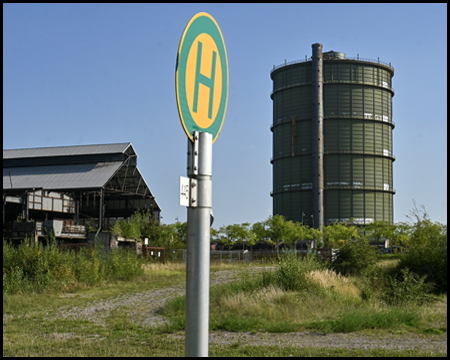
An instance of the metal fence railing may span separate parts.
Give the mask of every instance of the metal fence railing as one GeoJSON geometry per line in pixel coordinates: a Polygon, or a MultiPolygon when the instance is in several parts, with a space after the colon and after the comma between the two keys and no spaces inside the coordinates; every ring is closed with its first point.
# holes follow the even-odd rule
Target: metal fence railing
{"type": "MultiPolygon", "coordinates": [[[[343,61],[348,60],[366,62],[377,64],[380,64],[385,66],[388,67],[394,71],[394,67],[390,63],[382,62],[384,61],[370,59],[362,58],[358,56],[359,57],[346,57],[343,59],[340,58],[335,60],[338,60],[343,61]]],[[[274,72],[276,70],[282,67],[305,62],[311,61],[311,57],[303,59],[297,60],[296,60],[288,62],[286,61],[282,64],[276,66],[274,65],[270,73],[274,72]]],[[[329,60],[331,59],[326,59],[329,60]]]]}
{"type": "MultiPolygon", "coordinates": [[[[252,252],[247,250],[210,250],[210,263],[216,263],[225,262],[229,263],[252,262],[252,252]]],[[[182,262],[186,263],[187,257],[187,249],[173,249],[172,252],[172,262],[182,262]]]]}
{"type": "MultiPolygon", "coordinates": [[[[276,248],[269,250],[210,250],[210,263],[238,263],[261,262],[261,263],[268,262],[276,262],[280,258],[282,258],[288,254],[294,253],[298,256],[303,257],[316,252],[315,250],[289,250],[281,249],[277,252],[276,248]]],[[[171,258],[172,262],[182,262],[186,263],[187,257],[187,249],[174,249],[171,254],[167,254],[167,258],[171,258]]]]}

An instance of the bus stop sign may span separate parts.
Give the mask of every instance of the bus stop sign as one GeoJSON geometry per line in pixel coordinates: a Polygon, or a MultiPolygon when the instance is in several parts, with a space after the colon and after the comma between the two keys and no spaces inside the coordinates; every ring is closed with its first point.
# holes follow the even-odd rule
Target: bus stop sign
{"type": "Polygon", "coordinates": [[[176,69],[176,93],[179,116],[183,127],[189,139],[193,142],[193,131],[207,132],[213,135],[213,144],[220,133],[225,116],[228,98],[228,64],[225,44],[219,26],[211,15],[202,12],[197,14],[191,19],[183,32],[178,50],[176,69]]]}

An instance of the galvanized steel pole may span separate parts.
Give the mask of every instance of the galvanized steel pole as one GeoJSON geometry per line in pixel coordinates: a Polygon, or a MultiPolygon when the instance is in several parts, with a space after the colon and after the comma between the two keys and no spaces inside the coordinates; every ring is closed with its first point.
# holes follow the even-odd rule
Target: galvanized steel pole
{"type": "Polygon", "coordinates": [[[188,209],[188,222],[186,291],[186,307],[185,352],[186,357],[208,357],[209,323],[209,288],[210,266],[210,232],[212,208],[212,134],[194,131],[194,142],[188,141],[188,174],[191,184],[191,192],[190,205],[188,209]]]}
{"type": "Polygon", "coordinates": [[[323,199],[323,185],[324,181],[323,170],[323,88],[323,68],[322,64],[323,60],[322,51],[322,44],[317,43],[312,45],[312,120],[312,135],[313,139],[312,150],[313,184],[312,190],[313,192],[313,224],[316,218],[316,225],[319,230],[322,230],[324,222],[323,199]]]}

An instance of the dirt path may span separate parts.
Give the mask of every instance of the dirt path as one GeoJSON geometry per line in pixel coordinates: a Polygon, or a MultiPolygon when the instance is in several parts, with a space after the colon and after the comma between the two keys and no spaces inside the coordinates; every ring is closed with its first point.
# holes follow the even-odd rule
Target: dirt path
{"type": "MultiPolygon", "coordinates": [[[[178,285],[156,290],[149,290],[137,293],[123,294],[112,298],[93,301],[84,306],[66,307],[62,308],[56,316],[59,318],[72,318],[92,321],[98,324],[105,324],[104,319],[110,316],[113,310],[121,308],[129,308],[128,314],[133,322],[134,321],[140,325],[153,326],[159,325],[168,321],[159,314],[162,307],[166,304],[169,299],[185,294],[185,282],[178,285]]],[[[224,270],[211,273],[210,285],[235,281],[239,273],[233,270],[224,270]]]]}
{"type": "Polygon", "coordinates": [[[439,352],[447,352],[447,336],[423,336],[415,334],[382,336],[353,333],[342,333],[322,335],[314,332],[296,333],[260,333],[254,334],[248,333],[238,333],[224,332],[223,331],[210,333],[210,343],[223,345],[237,343],[241,345],[268,345],[302,347],[336,348],[359,349],[379,349],[406,350],[415,350],[439,352]]]}
{"type": "MultiPolygon", "coordinates": [[[[447,352],[447,335],[424,336],[417,334],[395,335],[385,335],[381,336],[356,333],[341,333],[324,335],[313,332],[281,333],[242,333],[218,331],[209,334],[210,343],[224,345],[238,343],[242,345],[267,345],[309,347],[372,349],[376,348],[402,350],[417,350],[439,352],[447,352]]],[[[61,309],[57,317],[82,319],[92,321],[98,324],[105,324],[104,319],[109,316],[113,310],[120,308],[127,308],[130,319],[138,324],[146,326],[156,326],[168,321],[160,315],[160,310],[170,298],[185,294],[185,282],[178,285],[156,290],[150,290],[138,293],[126,294],[108,299],[94,301],[82,307],[71,307],[61,309]],[[145,309],[144,314],[141,309],[145,309]]],[[[230,269],[211,273],[211,285],[235,281],[239,273],[230,269]]],[[[184,341],[184,334],[171,334],[167,335],[184,341]]]]}

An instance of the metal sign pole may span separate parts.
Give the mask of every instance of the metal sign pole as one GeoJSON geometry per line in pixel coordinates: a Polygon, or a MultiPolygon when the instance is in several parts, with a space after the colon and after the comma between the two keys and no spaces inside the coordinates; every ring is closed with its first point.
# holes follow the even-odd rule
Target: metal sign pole
{"type": "Polygon", "coordinates": [[[194,131],[192,143],[188,138],[188,174],[190,181],[190,197],[187,217],[188,221],[186,292],[185,356],[190,357],[208,357],[209,327],[209,287],[210,265],[210,232],[212,208],[212,137],[210,133],[194,131]]]}

